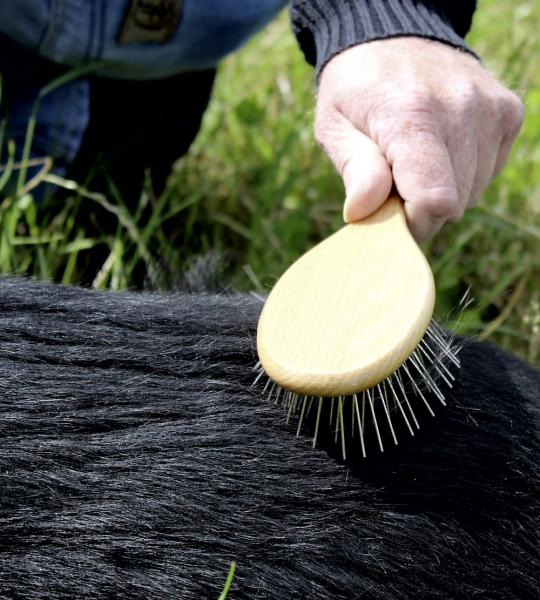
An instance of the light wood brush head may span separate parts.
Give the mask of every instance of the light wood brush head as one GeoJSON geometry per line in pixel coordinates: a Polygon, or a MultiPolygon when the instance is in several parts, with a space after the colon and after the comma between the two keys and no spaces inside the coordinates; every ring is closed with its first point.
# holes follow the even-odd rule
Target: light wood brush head
{"type": "Polygon", "coordinates": [[[435,297],[433,276],[426,259],[409,232],[401,199],[394,195],[377,211],[364,220],[346,226],[313,248],[294,263],[279,280],[266,301],[258,324],[257,347],[262,366],[269,377],[281,387],[299,394],[313,396],[342,396],[359,392],[375,386],[399,368],[417,347],[431,321],[435,297]]]}

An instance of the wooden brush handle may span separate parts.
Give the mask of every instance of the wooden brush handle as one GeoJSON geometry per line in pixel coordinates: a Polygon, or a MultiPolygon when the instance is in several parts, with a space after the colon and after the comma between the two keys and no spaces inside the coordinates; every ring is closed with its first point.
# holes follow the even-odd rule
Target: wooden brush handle
{"type": "Polygon", "coordinates": [[[422,337],[431,319],[435,296],[433,277],[427,261],[409,232],[401,199],[393,195],[380,209],[362,221],[348,225],[316,246],[292,265],[277,283],[269,297],[261,315],[258,332],[258,352],[264,368],[270,377],[285,388],[302,394],[332,396],[357,392],[377,384],[398,368],[412,352],[422,337]]]}

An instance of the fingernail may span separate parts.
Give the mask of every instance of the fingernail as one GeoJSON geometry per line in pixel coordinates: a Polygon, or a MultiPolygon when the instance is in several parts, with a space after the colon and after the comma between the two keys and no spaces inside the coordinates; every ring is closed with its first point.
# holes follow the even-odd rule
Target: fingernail
{"type": "Polygon", "coordinates": [[[343,220],[347,223],[351,222],[350,221],[350,213],[349,215],[351,203],[352,198],[351,195],[347,195],[344,202],[343,209],[343,220]]]}
{"type": "Polygon", "coordinates": [[[351,223],[356,221],[363,216],[365,209],[364,203],[365,203],[366,186],[357,184],[349,185],[346,195],[343,207],[343,218],[346,223],[351,223]]]}

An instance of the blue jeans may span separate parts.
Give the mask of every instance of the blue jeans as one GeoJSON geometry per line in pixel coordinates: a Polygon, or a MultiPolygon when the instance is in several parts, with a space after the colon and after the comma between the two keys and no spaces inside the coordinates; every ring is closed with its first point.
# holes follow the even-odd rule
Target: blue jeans
{"type": "MultiPolygon", "coordinates": [[[[48,81],[64,70],[97,62],[101,64],[98,76],[116,79],[153,80],[168,78],[182,73],[212,70],[224,56],[235,50],[273,18],[288,0],[182,0],[179,16],[168,40],[161,42],[133,40],[123,43],[119,39],[128,11],[134,1],[153,8],[166,6],[173,0],[6,0],[0,2],[0,71],[4,77],[3,93],[8,105],[1,116],[8,117],[10,136],[15,139],[18,149],[22,147],[29,115],[37,93],[48,81]]],[[[77,154],[90,120],[90,82],[84,77],[67,84],[44,97],[41,102],[33,148],[33,156],[48,155],[54,158],[57,173],[64,173],[77,154]]]]}

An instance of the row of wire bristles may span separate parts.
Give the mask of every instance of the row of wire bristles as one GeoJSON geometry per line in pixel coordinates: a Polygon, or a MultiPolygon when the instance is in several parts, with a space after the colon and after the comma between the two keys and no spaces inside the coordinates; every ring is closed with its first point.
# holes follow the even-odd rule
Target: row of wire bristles
{"type": "MultiPolygon", "coordinates": [[[[422,340],[403,365],[383,381],[373,387],[356,394],[331,398],[303,395],[285,390],[268,378],[262,393],[268,392],[268,400],[274,400],[276,404],[281,403],[287,411],[287,423],[294,416],[299,414],[297,436],[300,434],[304,421],[316,407],[317,412],[313,437],[313,447],[317,444],[323,403],[330,402],[329,427],[334,428],[335,444],[340,440],[343,458],[346,459],[346,429],[344,421],[344,405],[350,402],[351,426],[351,437],[358,433],[363,457],[366,457],[365,426],[368,414],[375,429],[376,438],[380,451],[384,451],[383,438],[377,412],[381,413],[380,408],[384,414],[379,414],[379,418],[385,420],[394,443],[399,444],[392,419],[398,413],[412,437],[420,427],[418,420],[409,398],[408,388],[413,391],[413,396],[419,397],[431,416],[436,416],[430,403],[431,397],[446,405],[443,387],[452,388],[455,377],[452,372],[452,367],[460,367],[458,353],[461,347],[456,342],[454,336],[445,332],[436,322],[432,321],[429,325],[422,340]]],[[[266,375],[260,361],[253,368],[258,371],[254,386],[266,375]]]]}

